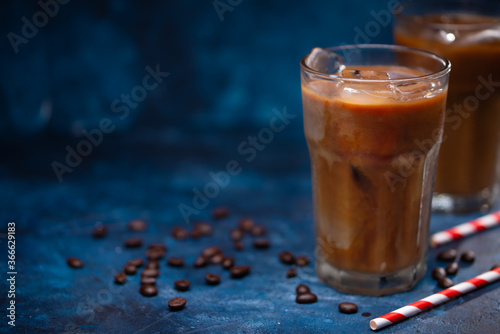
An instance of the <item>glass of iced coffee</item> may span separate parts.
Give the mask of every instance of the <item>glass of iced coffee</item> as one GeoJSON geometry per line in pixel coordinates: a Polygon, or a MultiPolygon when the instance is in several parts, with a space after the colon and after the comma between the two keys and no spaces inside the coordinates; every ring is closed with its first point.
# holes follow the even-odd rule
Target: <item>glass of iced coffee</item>
{"type": "Polygon", "coordinates": [[[395,16],[394,37],[396,44],[421,48],[443,55],[451,61],[453,68],[450,79],[443,140],[438,160],[433,209],[448,212],[463,212],[487,209],[492,205],[497,193],[500,141],[500,1],[464,0],[434,0],[403,3],[401,12],[395,16]]]}
{"type": "Polygon", "coordinates": [[[354,45],[323,49],[317,48],[301,60],[301,78],[305,136],[310,154],[316,243],[316,266],[318,277],[341,292],[380,295],[411,289],[425,273],[428,242],[428,232],[435,167],[443,130],[448,79],[451,64],[445,58],[426,51],[401,46],[379,45],[354,45]],[[424,147],[422,143],[433,143],[424,147]]]}

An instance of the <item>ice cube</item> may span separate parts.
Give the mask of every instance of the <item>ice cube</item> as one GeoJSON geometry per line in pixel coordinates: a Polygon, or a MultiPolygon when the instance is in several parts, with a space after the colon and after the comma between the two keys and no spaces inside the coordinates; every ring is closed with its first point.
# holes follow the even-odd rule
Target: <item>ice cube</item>
{"type": "Polygon", "coordinates": [[[389,74],[388,72],[380,71],[367,70],[351,69],[345,69],[341,72],[340,76],[346,78],[362,79],[371,80],[387,80],[391,79],[389,74]]]}
{"type": "Polygon", "coordinates": [[[311,52],[305,61],[306,65],[310,68],[316,71],[328,74],[334,74],[338,73],[343,63],[343,58],[339,55],[326,49],[317,47],[313,48],[311,52]]]}

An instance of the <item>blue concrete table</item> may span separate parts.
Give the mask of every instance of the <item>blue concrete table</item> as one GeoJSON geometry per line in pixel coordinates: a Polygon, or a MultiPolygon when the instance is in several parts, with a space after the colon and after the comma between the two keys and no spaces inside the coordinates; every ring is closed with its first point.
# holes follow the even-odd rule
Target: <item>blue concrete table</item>
{"type": "MultiPolygon", "coordinates": [[[[6,239],[1,238],[2,299],[0,332],[15,333],[281,333],[370,333],[369,320],[439,291],[429,272],[412,291],[383,297],[373,297],[341,294],[319,282],[312,263],[298,272],[298,277],[287,279],[285,273],[289,267],[279,262],[277,253],[285,249],[314,258],[314,244],[308,154],[298,126],[279,133],[250,163],[238,151],[238,145],[255,131],[250,129],[228,132],[183,131],[167,127],[155,130],[140,128],[126,137],[110,136],[70,174],[66,174],[62,183],[58,182],[49,166],[54,156],[45,145],[38,145],[38,152],[23,153],[33,142],[9,149],[8,154],[17,159],[17,163],[2,165],[0,185],[0,229],[5,234],[8,221],[16,222],[16,328],[9,328],[6,318],[6,239]],[[131,276],[124,286],[113,284],[113,275],[131,258],[143,255],[146,248],[130,249],[123,248],[123,241],[130,236],[141,236],[145,242],[165,242],[168,246],[167,256],[184,256],[188,264],[183,268],[168,267],[163,259],[158,284],[159,295],[148,299],[139,294],[139,275],[131,276]],[[190,217],[192,222],[203,220],[213,225],[214,234],[199,239],[175,240],[170,236],[172,226],[186,226],[178,207],[182,203],[192,205],[193,188],[202,189],[211,179],[209,173],[224,170],[231,159],[239,162],[241,170],[200,212],[190,217]],[[251,265],[251,275],[235,281],[220,267],[193,268],[192,263],[203,247],[214,244],[220,245],[225,254],[234,256],[237,263],[251,265]],[[267,228],[272,245],[266,250],[253,249],[250,236],[244,238],[245,250],[239,252],[233,249],[228,233],[242,217],[250,217],[267,228]],[[319,299],[316,304],[300,305],[295,303],[295,287],[301,283],[308,284],[319,299]],[[132,218],[143,218],[150,224],[145,232],[130,232],[125,224],[132,218]],[[179,312],[169,312],[167,301],[177,295],[187,299],[187,307],[179,312]],[[103,239],[92,239],[91,233],[97,220],[108,226],[109,234],[103,239]],[[229,218],[212,221],[210,209],[223,205],[230,209],[229,218]],[[355,302],[359,307],[358,313],[350,315],[338,313],[338,303],[355,302]],[[193,284],[188,292],[179,292],[173,289],[173,280],[188,278],[193,284]],[[220,286],[208,286],[203,281],[207,271],[222,275],[220,286]],[[78,256],[86,265],[80,269],[71,269],[65,264],[68,256],[78,256]]],[[[383,330],[384,333],[497,333],[500,316],[500,284],[496,283],[383,330]]],[[[488,270],[493,263],[500,262],[500,229],[494,229],[452,244],[460,251],[474,249],[478,259],[471,265],[462,267],[453,281],[460,282],[488,270]]],[[[460,216],[435,214],[432,218],[432,233],[479,216],[474,214],[460,216]]],[[[437,266],[435,257],[439,249],[429,251],[428,267],[437,266]]],[[[65,143],[51,138],[48,146],[64,147],[65,143]]]]}

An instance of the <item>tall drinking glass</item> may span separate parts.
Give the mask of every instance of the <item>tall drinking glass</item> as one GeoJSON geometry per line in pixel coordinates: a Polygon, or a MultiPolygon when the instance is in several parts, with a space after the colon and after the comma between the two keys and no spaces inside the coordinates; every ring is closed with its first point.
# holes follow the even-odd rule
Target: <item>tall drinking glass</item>
{"type": "Polygon", "coordinates": [[[316,48],[301,60],[301,79],[305,135],[310,153],[316,244],[316,263],[318,278],[342,292],[380,295],[411,289],[425,274],[431,201],[436,162],[442,134],[450,62],[445,58],[426,51],[399,46],[381,45],[353,45],[324,49],[316,48]]]}

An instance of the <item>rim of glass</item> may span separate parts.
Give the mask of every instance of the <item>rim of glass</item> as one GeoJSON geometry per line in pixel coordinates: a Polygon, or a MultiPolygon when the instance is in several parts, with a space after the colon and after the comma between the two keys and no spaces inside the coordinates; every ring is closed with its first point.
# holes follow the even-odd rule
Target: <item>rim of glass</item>
{"type": "Polygon", "coordinates": [[[432,73],[408,78],[390,79],[373,79],[347,78],[339,76],[335,74],[330,74],[315,70],[306,65],[305,60],[311,54],[309,53],[303,57],[300,63],[302,69],[307,72],[323,79],[333,81],[340,81],[355,83],[411,83],[429,80],[435,80],[449,73],[451,69],[451,63],[447,58],[426,50],[406,46],[383,44],[353,44],[351,45],[347,45],[332,47],[328,47],[323,49],[339,54],[339,51],[357,49],[365,50],[370,49],[382,49],[387,50],[413,52],[440,62],[442,66],[439,70],[432,73]]]}
{"type": "MultiPolygon", "coordinates": [[[[421,13],[404,13],[405,6],[409,6],[411,8],[419,8],[416,6],[430,4],[435,6],[436,2],[434,1],[427,0],[420,2],[415,2],[411,0],[407,0],[400,3],[404,11],[393,14],[398,19],[407,19],[406,23],[410,23],[422,25],[423,23],[415,19],[418,16],[428,14],[453,13],[458,14],[463,13],[488,16],[497,20],[489,22],[473,23],[447,23],[425,22],[425,27],[429,29],[436,29],[451,28],[459,30],[472,30],[483,29],[493,27],[500,25],[500,18],[498,15],[490,15],[486,12],[475,11],[471,11],[467,9],[454,8],[437,10],[432,9],[421,13]]],[[[444,1],[436,1],[439,3],[445,3],[466,4],[471,3],[478,6],[482,6],[480,9],[488,10],[487,6],[492,4],[486,1],[469,1],[448,0],[444,1]]]]}

